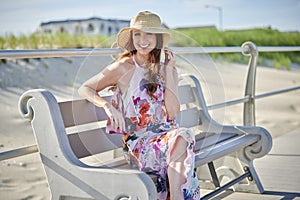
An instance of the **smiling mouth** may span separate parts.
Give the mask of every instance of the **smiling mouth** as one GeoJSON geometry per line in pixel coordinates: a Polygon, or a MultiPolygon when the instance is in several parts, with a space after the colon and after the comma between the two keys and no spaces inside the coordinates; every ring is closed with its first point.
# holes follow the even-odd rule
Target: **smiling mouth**
{"type": "Polygon", "coordinates": [[[151,45],[147,44],[145,45],[139,45],[140,47],[144,49],[149,47],[151,45]]]}

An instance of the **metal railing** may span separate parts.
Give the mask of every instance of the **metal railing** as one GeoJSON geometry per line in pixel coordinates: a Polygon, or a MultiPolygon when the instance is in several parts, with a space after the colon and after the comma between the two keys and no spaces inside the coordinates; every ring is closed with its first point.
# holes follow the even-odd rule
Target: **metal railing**
{"type": "MultiPolygon", "coordinates": [[[[39,58],[62,57],[69,57],[92,56],[104,56],[121,53],[121,49],[113,48],[99,48],[97,49],[54,49],[46,50],[48,49],[42,50],[0,50],[0,59],[6,59],[10,58],[14,59],[23,58],[39,58]]],[[[172,47],[171,49],[177,54],[186,54],[207,53],[246,53],[253,50],[249,48],[249,42],[245,42],[242,47],[172,47]]],[[[257,52],[285,52],[300,51],[300,47],[269,47],[263,46],[265,47],[256,47],[257,52]]]]}
{"type": "MultiPolygon", "coordinates": [[[[241,53],[246,56],[250,56],[244,97],[239,99],[234,100],[208,106],[208,110],[216,109],[241,103],[244,103],[243,120],[243,124],[251,126],[255,125],[255,100],[261,98],[265,97],[297,90],[300,89],[300,86],[293,87],[257,95],[255,93],[256,71],[259,52],[287,52],[300,51],[300,46],[294,47],[257,47],[253,42],[246,42],[240,47],[172,47],[171,49],[177,54],[186,54],[209,53],[241,53]]],[[[68,57],[89,56],[106,56],[120,53],[122,49],[110,48],[101,48],[97,49],[62,49],[40,50],[0,50],[0,59],[9,59],[32,58],[68,57]]],[[[37,145],[31,145],[33,146],[24,147],[0,153],[0,161],[33,153],[38,151],[37,145]]]]}

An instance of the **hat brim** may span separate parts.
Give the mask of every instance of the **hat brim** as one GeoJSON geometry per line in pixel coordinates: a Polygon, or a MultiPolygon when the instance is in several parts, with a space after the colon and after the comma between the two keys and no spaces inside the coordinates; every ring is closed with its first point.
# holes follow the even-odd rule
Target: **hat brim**
{"type": "Polygon", "coordinates": [[[163,46],[161,47],[165,47],[168,43],[170,39],[170,35],[167,31],[166,29],[162,28],[144,28],[146,27],[141,28],[137,27],[137,28],[128,27],[126,28],[121,29],[117,36],[117,43],[118,47],[127,49],[126,48],[127,44],[130,38],[130,31],[134,30],[138,30],[149,33],[162,34],[163,38],[163,46]]]}

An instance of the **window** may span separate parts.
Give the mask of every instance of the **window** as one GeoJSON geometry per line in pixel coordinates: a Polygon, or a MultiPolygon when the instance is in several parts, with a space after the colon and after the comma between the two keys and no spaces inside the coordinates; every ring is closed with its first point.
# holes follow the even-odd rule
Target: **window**
{"type": "Polygon", "coordinates": [[[112,35],[112,29],[109,25],[108,30],[108,35],[112,35]]]}
{"type": "Polygon", "coordinates": [[[94,32],[94,25],[90,23],[89,25],[88,23],[87,31],[90,32],[94,32]]]}
{"type": "Polygon", "coordinates": [[[81,24],[80,26],[79,24],[75,26],[75,34],[82,34],[83,32],[83,27],[82,29],[81,24]]]}
{"type": "Polygon", "coordinates": [[[52,30],[50,29],[45,29],[44,32],[47,33],[51,34],[52,32],[52,30]]]}
{"type": "Polygon", "coordinates": [[[100,27],[100,31],[101,33],[104,32],[104,25],[105,27],[104,23],[101,23],[100,27]]]}
{"type": "Polygon", "coordinates": [[[64,27],[61,26],[59,29],[59,32],[64,33],[65,31],[64,27]]]}

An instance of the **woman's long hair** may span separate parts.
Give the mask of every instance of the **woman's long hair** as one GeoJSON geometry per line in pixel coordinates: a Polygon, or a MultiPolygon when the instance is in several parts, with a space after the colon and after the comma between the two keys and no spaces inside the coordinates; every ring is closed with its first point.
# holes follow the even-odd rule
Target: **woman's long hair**
{"type": "MultiPolygon", "coordinates": [[[[157,85],[160,75],[160,70],[161,66],[160,62],[161,56],[161,51],[163,43],[163,39],[162,34],[156,34],[156,47],[151,51],[149,56],[151,65],[149,66],[148,81],[146,85],[147,92],[150,97],[155,98],[154,93],[156,92],[158,84],[157,85]]],[[[121,60],[121,59],[126,57],[130,57],[137,53],[137,51],[134,46],[132,38],[132,31],[130,35],[130,39],[128,42],[126,46],[127,51],[126,51],[122,54],[121,54],[117,60],[121,60]]]]}

